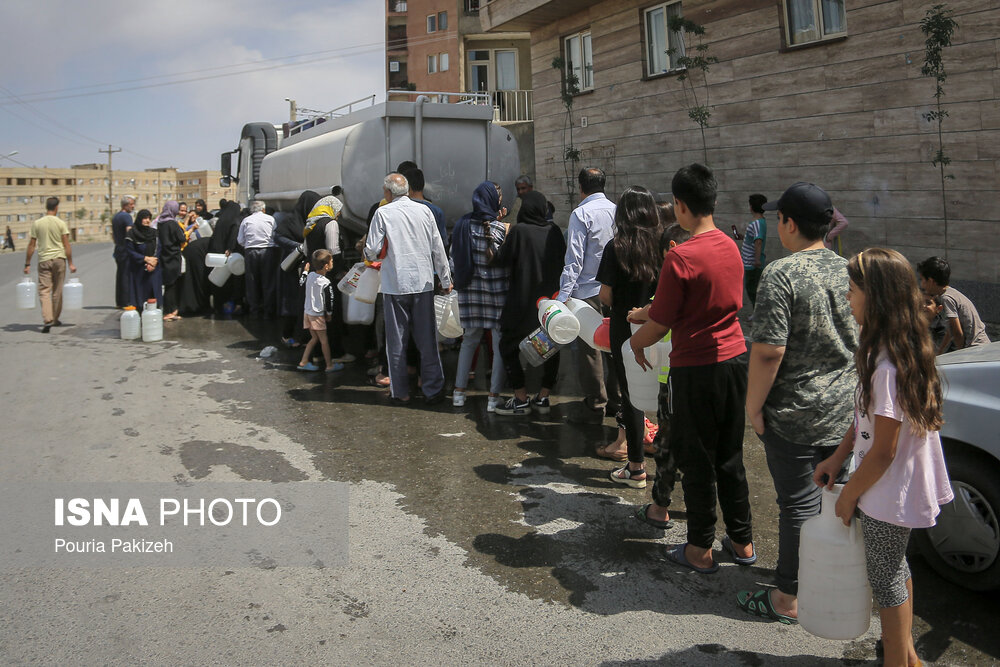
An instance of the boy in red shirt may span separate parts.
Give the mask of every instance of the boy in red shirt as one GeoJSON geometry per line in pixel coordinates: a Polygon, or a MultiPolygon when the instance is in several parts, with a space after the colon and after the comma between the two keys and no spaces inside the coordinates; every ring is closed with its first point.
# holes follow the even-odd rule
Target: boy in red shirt
{"type": "Polygon", "coordinates": [[[757,561],[752,542],[751,511],[742,454],[745,419],[744,406],[747,387],[747,368],[738,358],[747,350],[736,313],[742,307],[743,265],[737,246],[713,222],[717,183],[710,169],[697,163],[680,169],[671,181],[677,223],[693,234],[691,239],[667,252],[648,320],[631,338],[632,351],[641,367],[651,368],[643,352],[672,329],[672,346],[668,387],[670,395],[670,445],[681,473],[688,520],[687,543],[668,548],[668,559],[706,575],[719,570],[711,554],[715,535],[717,496],[727,530],[721,546],[740,565],[749,565],[757,561]]]}

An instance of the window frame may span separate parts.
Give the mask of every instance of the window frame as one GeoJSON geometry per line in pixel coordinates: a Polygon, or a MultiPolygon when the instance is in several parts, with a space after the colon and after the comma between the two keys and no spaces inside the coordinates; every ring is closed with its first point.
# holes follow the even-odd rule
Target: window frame
{"type": "Polygon", "coordinates": [[[437,24],[437,13],[426,16],[426,32],[429,34],[434,33],[438,31],[437,24]]]}
{"type": "Polygon", "coordinates": [[[450,58],[448,52],[444,52],[439,54],[438,59],[438,72],[445,72],[449,70],[450,58]]]}
{"type": "Polygon", "coordinates": [[[684,41],[684,31],[675,33],[669,29],[669,10],[670,6],[676,6],[681,10],[679,14],[683,18],[683,0],[667,0],[654,5],[648,6],[642,9],[641,23],[644,52],[643,68],[644,72],[644,78],[649,79],[673,75],[687,71],[686,66],[673,64],[678,57],[686,56],[686,45],[684,41]],[[667,62],[667,69],[660,71],[653,71],[653,64],[651,60],[653,50],[650,38],[650,26],[649,21],[650,13],[663,9],[663,33],[665,41],[664,56],[667,62]],[[671,37],[674,33],[679,36],[679,46],[674,46],[671,42],[671,37]],[[672,48],[679,49],[678,53],[670,54],[665,53],[672,48]]]}
{"type": "Polygon", "coordinates": [[[448,11],[442,11],[437,13],[437,31],[448,31],[448,11]]]}
{"type": "Polygon", "coordinates": [[[429,54],[427,57],[427,74],[433,74],[438,72],[438,54],[429,54]]]}
{"type": "Polygon", "coordinates": [[[591,27],[587,28],[565,36],[562,39],[561,51],[564,59],[564,85],[572,74],[574,60],[570,56],[569,52],[571,41],[577,40],[579,47],[578,54],[580,58],[581,65],[580,69],[581,75],[578,79],[578,87],[574,95],[593,91],[595,87],[594,80],[593,41],[591,27]],[[585,85],[588,65],[585,55],[585,41],[590,43],[590,53],[589,72],[590,76],[589,85],[585,85]]]}
{"type": "Polygon", "coordinates": [[[792,24],[789,0],[781,0],[781,18],[783,25],[782,35],[784,40],[784,50],[797,49],[842,40],[848,37],[846,1],[842,3],[843,15],[843,31],[827,34],[823,14],[823,4],[831,0],[811,0],[819,37],[793,44],[792,37],[792,24]]]}

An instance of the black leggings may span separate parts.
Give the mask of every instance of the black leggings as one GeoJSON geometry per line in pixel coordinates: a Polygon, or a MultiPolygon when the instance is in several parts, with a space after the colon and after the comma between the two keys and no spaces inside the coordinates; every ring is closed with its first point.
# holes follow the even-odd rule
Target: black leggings
{"type": "MultiPolygon", "coordinates": [[[[630,333],[626,333],[613,327],[610,338],[612,359],[614,371],[617,376],[617,387],[620,394],[619,425],[625,429],[628,454],[628,460],[633,463],[644,463],[644,454],[645,416],[643,412],[633,406],[630,400],[622,350],[623,343],[630,337],[630,333]]],[[[646,371],[650,373],[659,372],[657,368],[646,371]]],[[[623,328],[627,331],[629,327],[626,323],[623,328]]]]}

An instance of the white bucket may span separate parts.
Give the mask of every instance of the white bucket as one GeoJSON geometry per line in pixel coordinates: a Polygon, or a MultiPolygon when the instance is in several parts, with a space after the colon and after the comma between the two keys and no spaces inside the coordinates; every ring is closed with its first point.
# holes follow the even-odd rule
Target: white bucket
{"type": "Polygon", "coordinates": [[[225,265],[227,258],[224,253],[206,253],[205,262],[206,267],[214,268],[225,265]]]}
{"type": "Polygon", "coordinates": [[[222,287],[231,276],[231,272],[227,266],[224,265],[213,268],[208,277],[209,281],[218,287],[222,287]]]}
{"type": "Polygon", "coordinates": [[[76,278],[70,278],[65,283],[63,289],[63,308],[66,310],[81,310],[83,307],[83,284],[76,278]]]}
{"type": "Polygon", "coordinates": [[[226,267],[233,275],[240,276],[245,274],[245,261],[243,256],[238,253],[231,253],[226,262],[226,267]]]}
{"type": "Polygon", "coordinates": [[[24,277],[16,286],[16,308],[26,310],[35,309],[37,302],[37,284],[28,277],[24,277]]]}
{"type": "Polygon", "coordinates": [[[374,321],[375,307],[374,303],[368,303],[360,301],[352,294],[343,298],[344,320],[346,324],[359,325],[366,325],[370,324],[374,321]]]}

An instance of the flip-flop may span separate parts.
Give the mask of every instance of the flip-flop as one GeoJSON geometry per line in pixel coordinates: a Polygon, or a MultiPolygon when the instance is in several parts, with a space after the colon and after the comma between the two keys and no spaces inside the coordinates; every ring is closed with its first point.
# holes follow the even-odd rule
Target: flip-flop
{"type": "Polygon", "coordinates": [[[711,574],[716,573],[719,569],[719,564],[713,562],[713,566],[706,568],[698,567],[688,561],[686,557],[685,550],[688,543],[684,543],[668,548],[665,553],[668,560],[674,563],[690,569],[702,574],[711,574]]]}
{"type": "Polygon", "coordinates": [[[671,530],[674,526],[673,520],[662,521],[648,517],[648,511],[652,504],[653,503],[648,503],[636,509],[635,517],[639,520],[655,528],[666,530],[671,530]]]}
{"type": "Polygon", "coordinates": [[[798,623],[797,619],[780,614],[774,610],[773,606],[770,599],[770,591],[766,589],[762,589],[752,593],[751,591],[739,591],[737,594],[737,602],[739,607],[750,614],[764,619],[776,621],[782,624],[789,625],[794,625],[798,623]]]}
{"type": "Polygon", "coordinates": [[[743,557],[738,555],[729,536],[724,536],[721,541],[722,550],[730,555],[734,563],[743,566],[749,566],[754,564],[757,559],[757,555],[755,546],[751,540],[750,546],[753,548],[753,555],[749,557],[743,557]]]}
{"type": "Polygon", "coordinates": [[[607,444],[596,448],[595,452],[598,457],[609,459],[616,462],[624,462],[628,460],[627,451],[620,454],[611,455],[608,451],[608,448],[612,443],[607,444]]]}

